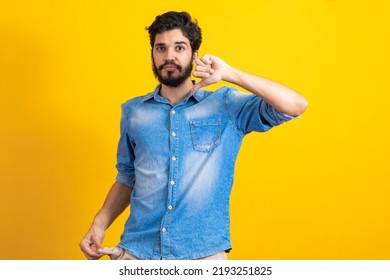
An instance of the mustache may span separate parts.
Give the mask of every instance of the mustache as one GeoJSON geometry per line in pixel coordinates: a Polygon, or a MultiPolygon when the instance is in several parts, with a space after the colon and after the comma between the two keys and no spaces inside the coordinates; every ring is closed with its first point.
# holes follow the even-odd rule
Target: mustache
{"type": "Polygon", "coordinates": [[[161,71],[165,66],[171,65],[169,66],[175,66],[180,72],[182,69],[182,67],[174,62],[172,61],[168,61],[166,62],[162,65],[158,66],[160,67],[157,69],[161,71]]]}

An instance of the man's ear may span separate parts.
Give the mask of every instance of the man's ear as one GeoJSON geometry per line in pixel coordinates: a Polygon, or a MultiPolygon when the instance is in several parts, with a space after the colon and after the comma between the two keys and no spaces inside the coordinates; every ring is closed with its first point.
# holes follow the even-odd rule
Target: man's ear
{"type": "Polygon", "coordinates": [[[192,64],[194,65],[196,60],[198,57],[198,51],[195,51],[193,54],[192,60],[192,64]]]}

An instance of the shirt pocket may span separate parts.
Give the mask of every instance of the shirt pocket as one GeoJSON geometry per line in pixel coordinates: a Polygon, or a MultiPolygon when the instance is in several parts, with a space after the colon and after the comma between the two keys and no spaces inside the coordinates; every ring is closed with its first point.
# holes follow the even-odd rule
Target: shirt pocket
{"type": "Polygon", "coordinates": [[[194,150],[205,152],[209,152],[213,150],[220,142],[221,132],[221,118],[215,118],[211,119],[202,119],[190,120],[190,128],[193,145],[194,150]]]}

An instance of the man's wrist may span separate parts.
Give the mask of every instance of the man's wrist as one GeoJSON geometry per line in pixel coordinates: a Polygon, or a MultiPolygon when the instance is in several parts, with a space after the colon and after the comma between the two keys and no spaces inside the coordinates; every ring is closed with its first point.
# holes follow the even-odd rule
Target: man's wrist
{"type": "Polygon", "coordinates": [[[229,65],[227,67],[227,72],[226,70],[223,76],[223,80],[227,82],[235,84],[239,84],[240,70],[229,65]]]}
{"type": "Polygon", "coordinates": [[[93,221],[92,226],[92,227],[101,229],[105,231],[108,227],[107,219],[105,219],[103,215],[100,212],[95,218],[93,221]]]}

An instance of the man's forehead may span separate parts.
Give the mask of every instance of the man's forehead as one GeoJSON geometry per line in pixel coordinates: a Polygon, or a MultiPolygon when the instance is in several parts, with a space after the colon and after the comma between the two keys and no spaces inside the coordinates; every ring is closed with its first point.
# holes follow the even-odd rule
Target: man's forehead
{"type": "Polygon", "coordinates": [[[186,38],[180,29],[173,29],[156,34],[155,41],[155,45],[158,44],[185,44],[189,45],[190,43],[187,37],[186,38]]]}

